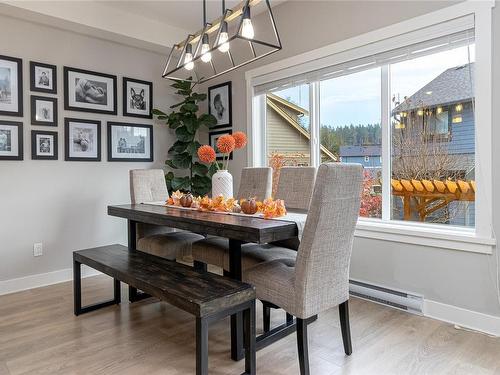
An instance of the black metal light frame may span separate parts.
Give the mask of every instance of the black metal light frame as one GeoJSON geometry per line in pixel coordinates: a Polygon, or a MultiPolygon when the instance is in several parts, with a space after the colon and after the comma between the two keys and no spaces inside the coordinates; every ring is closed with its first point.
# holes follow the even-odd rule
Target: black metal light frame
{"type": "MultiPolygon", "coordinates": [[[[253,57],[236,65],[230,49],[227,53],[218,51],[218,44],[221,32],[224,24],[229,15],[234,11],[230,9],[226,9],[222,18],[213,43],[210,50],[207,52],[214,53],[227,54],[231,63],[231,67],[221,71],[218,70],[214,63],[213,58],[207,63],[203,62],[203,64],[210,64],[213,74],[207,77],[195,77],[191,79],[182,78],[175,74],[183,69],[185,64],[184,60],[187,46],[196,38],[199,37],[194,50],[192,62],[195,63],[201,59],[200,51],[203,41],[203,36],[213,24],[205,23],[204,27],[198,35],[189,34],[183,42],[173,45],[169,54],[162,76],[162,78],[180,81],[187,81],[195,83],[203,83],[243,66],[274,53],[282,49],[282,45],[270,4],[270,0],[264,0],[266,5],[273,31],[276,43],[271,43],[255,39],[244,38],[241,34],[244,15],[246,7],[251,7],[251,0],[246,0],[239,22],[236,33],[227,40],[228,44],[235,39],[239,39],[247,41],[253,57]],[[258,44],[272,49],[260,55],[257,54],[254,45],[258,44]],[[177,65],[173,60],[173,56],[182,48],[177,65]]],[[[193,75],[196,76],[196,71],[193,71],[193,75]]]]}

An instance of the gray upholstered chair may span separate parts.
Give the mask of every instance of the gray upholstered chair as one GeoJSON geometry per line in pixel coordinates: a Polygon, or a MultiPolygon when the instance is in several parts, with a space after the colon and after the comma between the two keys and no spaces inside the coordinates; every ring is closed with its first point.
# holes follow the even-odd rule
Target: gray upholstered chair
{"type": "MultiPolygon", "coordinates": [[[[203,236],[189,232],[183,231],[174,231],[170,228],[146,224],[137,224],[137,242],[136,246],[137,250],[168,259],[173,260],[191,254],[191,243],[205,238],[203,236]]],[[[141,203],[166,201],[169,197],[163,170],[159,169],[151,169],[147,170],[130,170],[130,194],[132,204],[141,204],[141,203]]]]}
{"type": "MultiPolygon", "coordinates": [[[[308,320],[318,314],[335,306],[339,306],[342,334],[345,353],[349,356],[352,352],[348,310],[349,288],[349,268],[355,228],[359,211],[363,172],[362,166],[357,164],[326,163],[319,167],[313,195],[301,242],[295,260],[287,258],[264,262],[247,269],[243,276],[244,280],[256,287],[257,298],[278,306],[297,318],[297,336],[300,370],[302,375],[309,374],[307,335],[307,326],[308,320]]],[[[272,252],[281,252],[280,248],[266,250],[272,252]]],[[[260,245],[253,245],[257,250],[260,245]]]]}
{"type": "MultiPolygon", "coordinates": [[[[206,265],[209,264],[220,267],[227,271],[229,270],[229,244],[227,239],[218,237],[209,237],[193,244],[192,253],[193,260],[195,261],[195,267],[199,269],[206,269],[206,265]]],[[[254,197],[258,200],[262,200],[271,196],[272,188],[272,169],[269,167],[251,167],[247,168],[243,168],[238,191],[236,198],[238,199],[254,197]]],[[[243,261],[244,267],[255,264],[252,258],[248,258],[243,261]]]]}

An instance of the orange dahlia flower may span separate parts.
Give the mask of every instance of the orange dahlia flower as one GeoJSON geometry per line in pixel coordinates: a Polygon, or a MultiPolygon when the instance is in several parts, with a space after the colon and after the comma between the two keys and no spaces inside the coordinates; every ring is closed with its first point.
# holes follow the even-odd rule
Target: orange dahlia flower
{"type": "Polygon", "coordinates": [[[208,164],[213,163],[216,159],[216,155],[215,151],[211,146],[207,145],[202,145],[198,150],[198,156],[201,161],[208,164]]]}
{"type": "Polygon", "coordinates": [[[245,133],[240,131],[233,133],[232,136],[234,138],[235,142],[235,149],[240,149],[246,146],[247,142],[247,137],[245,133]]]}
{"type": "Polygon", "coordinates": [[[222,153],[227,154],[231,153],[235,148],[235,140],[232,135],[226,134],[228,135],[223,135],[217,139],[217,146],[218,150],[222,153]]]}

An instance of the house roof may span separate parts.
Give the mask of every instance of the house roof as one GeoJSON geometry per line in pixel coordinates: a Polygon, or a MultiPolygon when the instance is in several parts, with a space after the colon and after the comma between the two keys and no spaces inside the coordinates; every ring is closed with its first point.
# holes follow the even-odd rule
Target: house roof
{"type": "Polygon", "coordinates": [[[347,157],[368,156],[381,156],[381,145],[370,145],[368,146],[340,146],[339,153],[341,157],[347,157]]]}
{"type": "Polygon", "coordinates": [[[451,68],[446,70],[395,108],[392,112],[397,112],[408,111],[422,107],[426,108],[468,101],[474,97],[473,86],[474,88],[474,63],[472,63],[451,68]]]}
{"type": "MultiPolygon", "coordinates": [[[[298,122],[296,116],[291,116],[288,112],[283,109],[283,105],[284,106],[300,114],[308,114],[308,111],[284,99],[273,94],[266,94],[266,102],[267,106],[271,108],[280,116],[294,129],[303,135],[306,139],[310,140],[310,133],[301,126],[298,122]]],[[[322,145],[320,147],[322,153],[326,155],[333,160],[337,160],[337,158],[332,152],[322,145]]]]}

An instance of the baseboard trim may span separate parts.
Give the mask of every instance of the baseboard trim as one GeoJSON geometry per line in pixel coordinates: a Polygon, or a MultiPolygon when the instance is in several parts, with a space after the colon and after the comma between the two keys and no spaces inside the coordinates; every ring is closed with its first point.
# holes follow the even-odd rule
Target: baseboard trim
{"type": "MultiPolygon", "coordinates": [[[[0,296],[13,293],[64,282],[71,281],[73,280],[73,270],[70,268],[41,274],[37,274],[24,277],[1,281],[0,282],[0,296]]],[[[82,277],[88,277],[101,274],[100,272],[83,265],[82,268],[82,277]]]]}
{"type": "Polygon", "coordinates": [[[424,302],[424,316],[447,322],[456,325],[466,328],[482,332],[496,337],[500,337],[500,316],[494,316],[481,313],[465,309],[459,307],[425,299],[424,302]]]}

